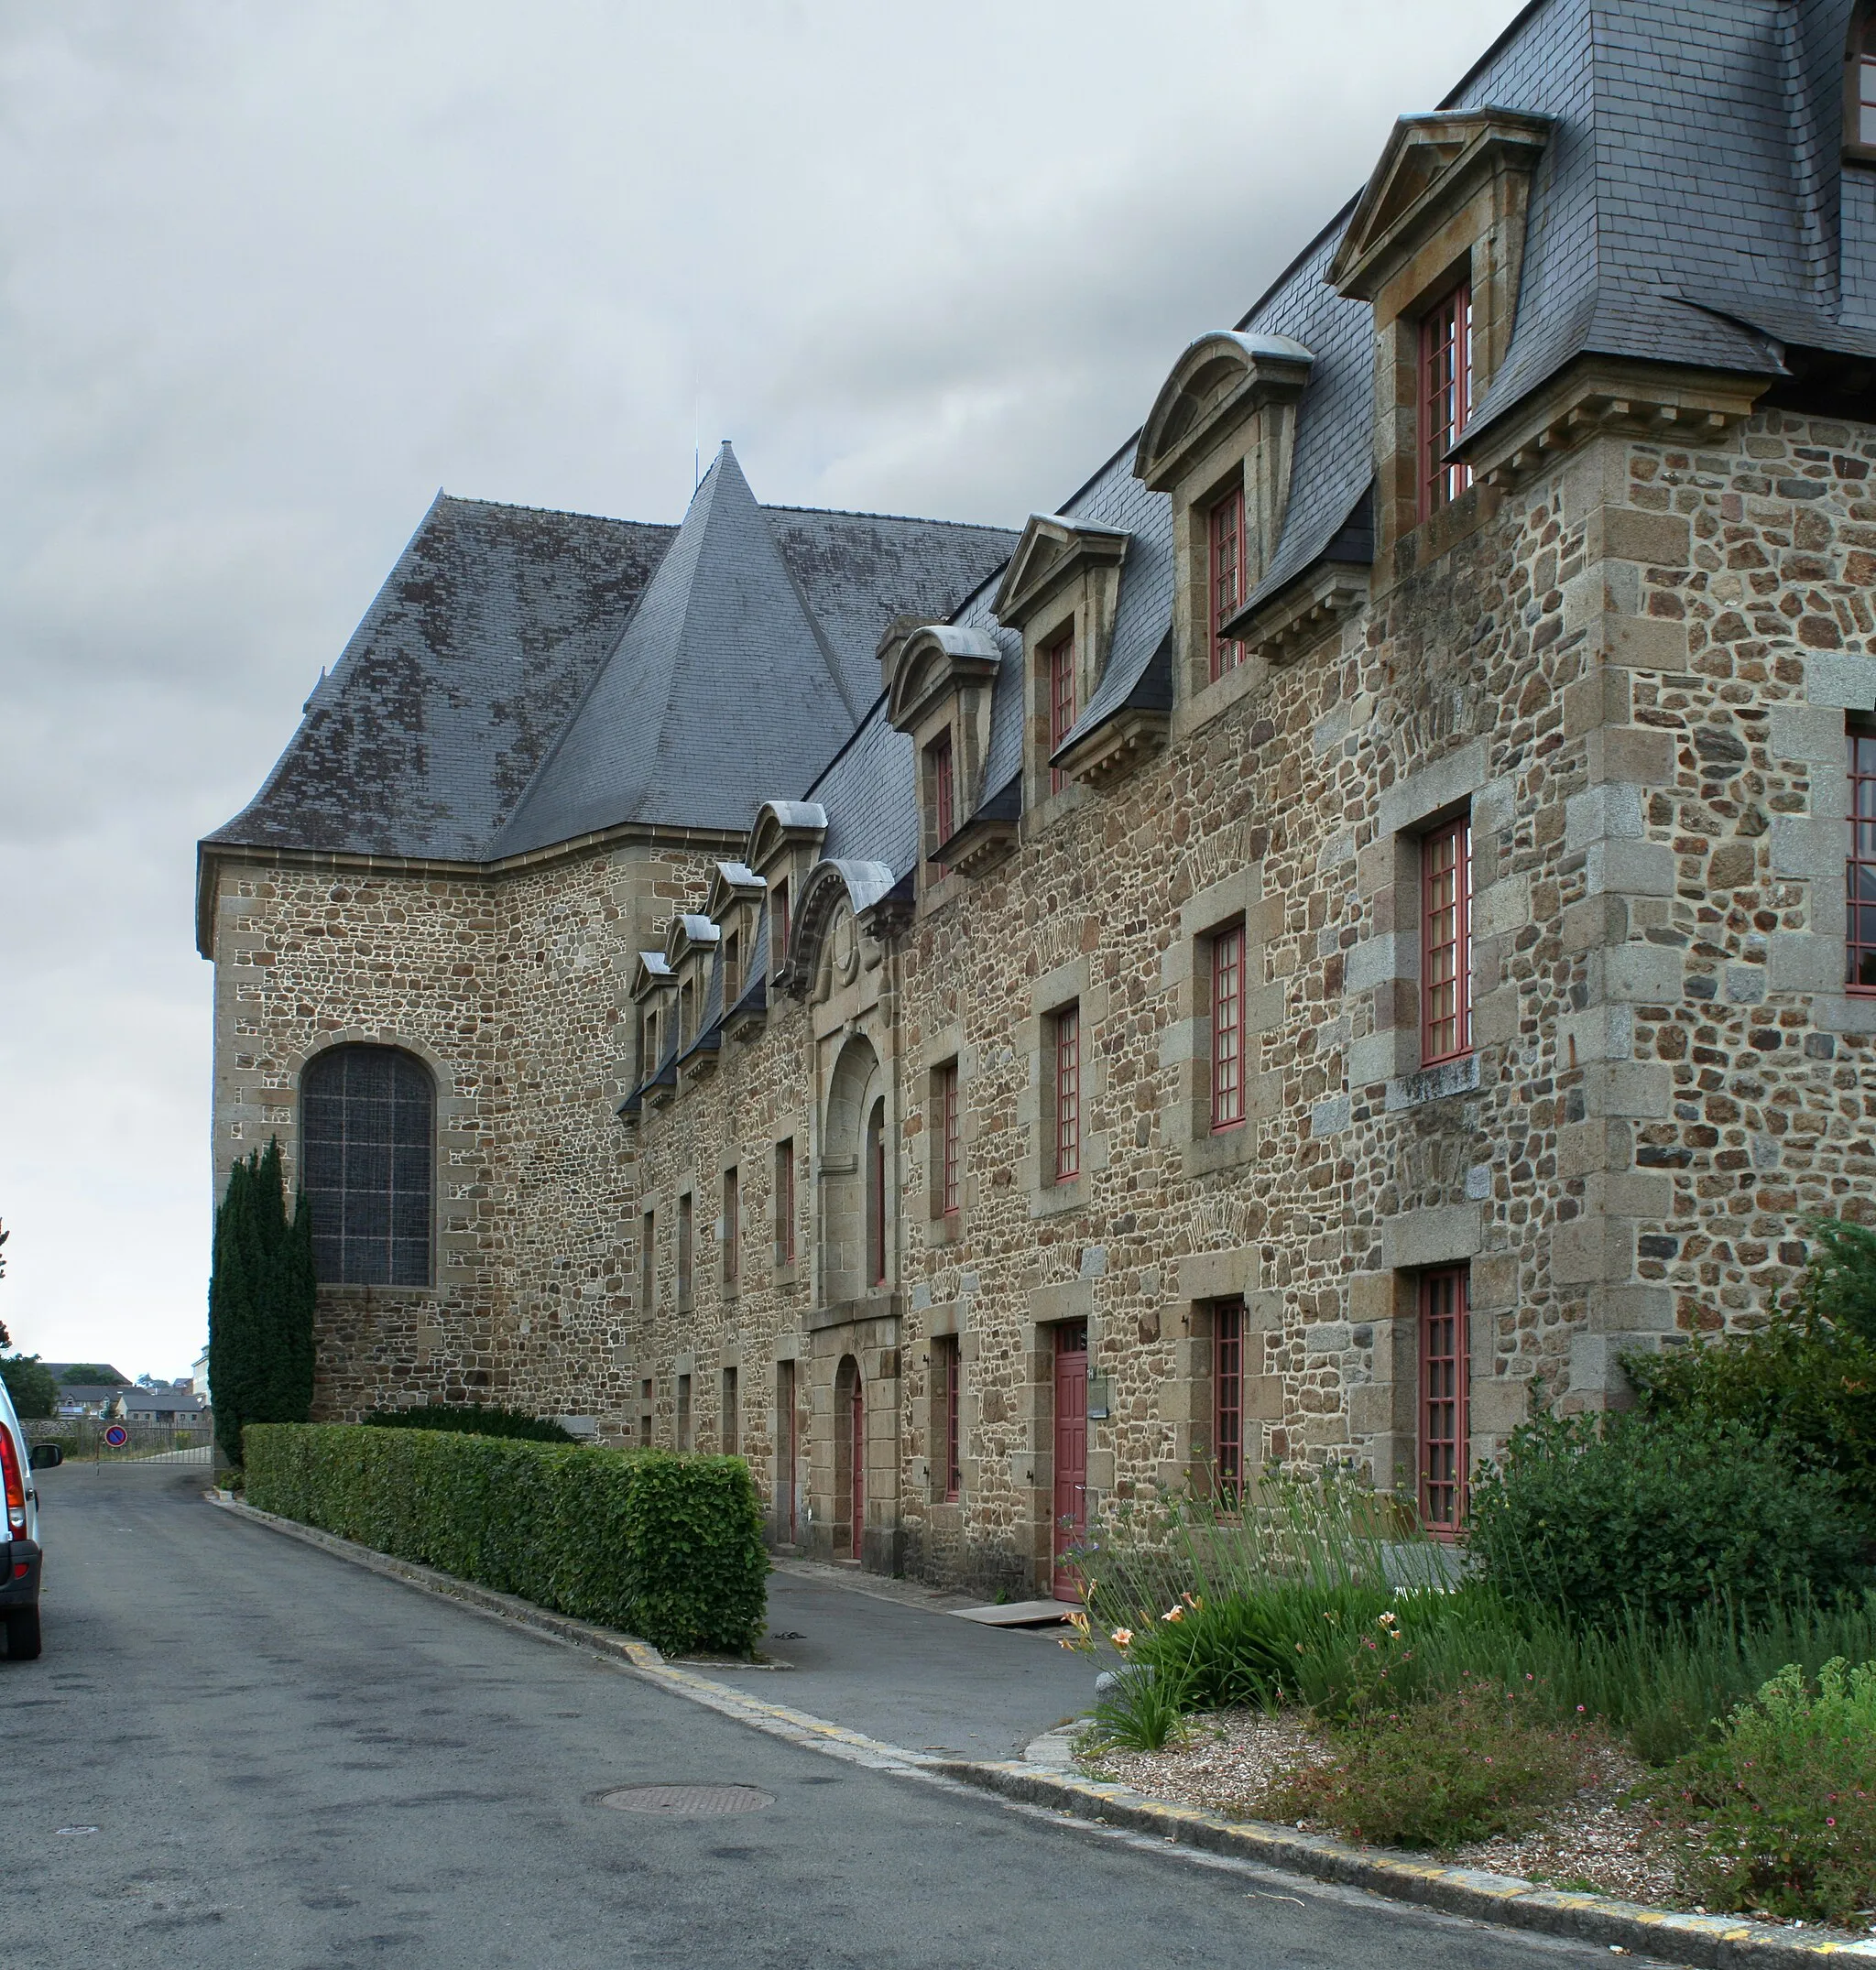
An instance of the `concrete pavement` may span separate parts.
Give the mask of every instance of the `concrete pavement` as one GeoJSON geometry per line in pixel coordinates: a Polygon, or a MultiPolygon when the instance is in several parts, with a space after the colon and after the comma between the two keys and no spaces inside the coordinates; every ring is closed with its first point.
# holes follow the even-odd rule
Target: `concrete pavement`
{"type": "Polygon", "coordinates": [[[1031,1631],[995,1629],[963,1620],[948,1610],[970,1601],[913,1591],[901,1597],[854,1587],[832,1568],[782,1568],[769,1576],[769,1638],[760,1652],[791,1666],[785,1673],[698,1668],[699,1673],[905,1748],[979,1759],[1016,1758],[1031,1740],[1091,1707],[1096,1665],[1093,1659],[1058,1647],[1062,1628],[1031,1631]]]}
{"type": "MultiPolygon", "coordinates": [[[[845,1764],[753,1731],[584,1654],[419,1593],[201,1503],[199,1473],[78,1466],[46,1474],[47,1651],[38,1663],[0,1662],[0,1735],[7,1777],[0,1951],[11,1970],[128,1969],[159,1960],[195,1970],[307,1970],[391,1963],[442,1970],[837,1965],[1137,1970],[1143,1965],[1324,1965],[1434,1950],[1456,1970],[1508,1970],[1541,1960],[1606,1961],[1606,1951],[1520,1937],[1057,1822],[967,1791],[845,1764]],[[732,1818],[669,1819],[608,1810],[602,1795],[638,1782],[757,1786],[775,1803],[732,1818]]],[[[766,1679],[778,1700],[798,1701],[806,1671],[766,1679]]],[[[997,1728],[1027,1728],[1018,1703],[997,1728]]]]}

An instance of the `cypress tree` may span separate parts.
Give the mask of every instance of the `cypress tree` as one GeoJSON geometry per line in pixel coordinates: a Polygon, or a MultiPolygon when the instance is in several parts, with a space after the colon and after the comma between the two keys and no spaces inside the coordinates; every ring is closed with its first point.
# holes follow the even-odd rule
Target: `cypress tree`
{"type": "Polygon", "coordinates": [[[216,1217],[213,1264],[210,1287],[210,1372],[217,1442],[226,1461],[241,1461],[241,1429],[250,1421],[305,1421],[310,1414],[313,1373],[313,1325],[316,1283],[312,1262],[311,1213],[301,1193],[291,1219],[287,1216],[278,1140],[235,1163],[216,1217]]]}

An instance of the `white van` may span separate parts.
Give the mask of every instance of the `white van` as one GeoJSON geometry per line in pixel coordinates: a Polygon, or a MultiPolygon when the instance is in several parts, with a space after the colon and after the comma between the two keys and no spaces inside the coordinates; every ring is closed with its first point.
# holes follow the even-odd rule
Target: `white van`
{"type": "Polygon", "coordinates": [[[35,1660],[41,1651],[39,1606],[42,1551],[38,1538],[38,1497],[31,1474],[37,1469],[53,1467],[63,1462],[63,1451],[54,1443],[28,1447],[4,1380],[0,1380],[0,1493],[4,1493],[5,1523],[0,1552],[5,1562],[0,1581],[0,1619],[4,1619],[8,1656],[14,1660],[35,1660]]]}

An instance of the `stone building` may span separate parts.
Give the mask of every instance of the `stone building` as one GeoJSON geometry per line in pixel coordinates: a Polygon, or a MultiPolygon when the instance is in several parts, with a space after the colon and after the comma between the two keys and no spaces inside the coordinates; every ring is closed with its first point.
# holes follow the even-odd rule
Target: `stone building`
{"type": "Polygon", "coordinates": [[[215,1168],[276,1133],[319,1213],[324,1412],[472,1395],[587,1418],[606,1441],[738,1451],[751,1460],[778,1544],[961,1584],[1049,1591],[1075,1525],[1158,1485],[1228,1484],[1265,1462],[1355,1461],[1450,1527],[1472,1470],[1543,1395],[1575,1409],[1622,1399],[1621,1355],[1749,1317],[1802,1263],[1806,1214],[1868,1210],[1876,1182],[1876,18],[1841,0],[1539,0],[1434,111],[1402,117],[1362,190],[1238,321],[1193,337],[1134,438],[1020,533],[758,506],[725,447],[679,530],[439,500],[255,804],[202,844],[199,940],[216,966],[215,1168]]]}

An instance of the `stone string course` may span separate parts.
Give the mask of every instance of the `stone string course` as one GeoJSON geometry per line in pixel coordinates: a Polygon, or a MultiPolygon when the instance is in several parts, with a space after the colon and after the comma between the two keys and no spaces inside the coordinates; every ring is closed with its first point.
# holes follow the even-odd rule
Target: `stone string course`
{"type": "Polygon", "coordinates": [[[1876,513],[1869,430],[1769,411],[1708,453],[1604,434],[1507,496],[1478,487],[1461,506],[1452,547],[1424,569],[1378,567],[1370,606],[1281,669],[1254,660],[1201,723],[1182,707],[1165,748],[1114,785],[1053,800],[987,876],[947,881],[902,931],[859,938],[851,978],[828,956],[804,999],[772,993],[766,1022],[628,1129],[614,1112],[636,1079],[629,966],[680,908],[700,909],[717,855],[625,842],[516,874],[473,878],[228,865],[218,901],[216,1170],[273,1131],[292,1156],[297,1073],[313,1050],[348,1037],[395,1041],[431,1062],[440,1088],[437,1290],[322,1295],[321,1414],[461,1393],[594,1418],[611,1441],[673,1441],[682,1374],[697,1448],[735,1442],[788,1533],[778,1482],[778,1363],[797,1364],[796,1544],[827,1555],[846,1548],[843,1361],[859,1364],[867,1423],[866,1563],[984,1589],[1046,1586],[1052,1517],[1052,1323],[1085,1316],[1110,1415],[1090,1424],[1089,1483],[1102,1508],[1179,1483],[1209,1452],[1209,1299],[1245,1295],[1247,1446],[1252,1458],[1365,1464],[1384,1485],[1412,1477],[1416,1267],[1471,1263],[1474,1455],[1490,1456],[1528,1409],[1534,1378],[1573,1408],[1622,1399],[1619,1355],[1748,1319],[1794,1278],[1807,1213],[1866,1211],[1876,1181],[1876,1002],[1843,991],[1845,710],[1876,706],[1876,513]],[[1467,800],[1473,815],[1476,1066],[1420,1068],[1412,831],[1467,800]],[[830,1305],[819,1201],[843,1181],[824,1138],[836,1061],[860,1039],[875,1051],[889,1123],[889,1276],[883,1292],[830,1305]],[[1227,1154],[1193,1130],[1194,939],[1211,891],[1246,894],[1249,1136],[1227,1154]],[[1039,1186],[1041,1021],[1067,978],[1083,1008],[1085,1176],[1065,1198],[1039,1186]],[[930,1071],[959,1059],[965,1202],[954,1235],[932,1214],[930,1071]],[[930,1341],[957,1333],[964,1364],[962,1502],[939,1497],[930,1341]],[[796,1144],[796,1267],[774,1259],[774,1144],[796,1144]],[[736,1291],[723,1290],[721,1171],[738,1168],[743,1239],[736,1291]],[[693,1301],[676,1306],[676,1198],[694,1194],[693,1301]],[[640,1212],[658,1222],[652,1304],[641,1304],[640,1212]],[[727,1439],[719,1409],[725,1367],[736,1368],[739,1414],[727,1439]]]}

